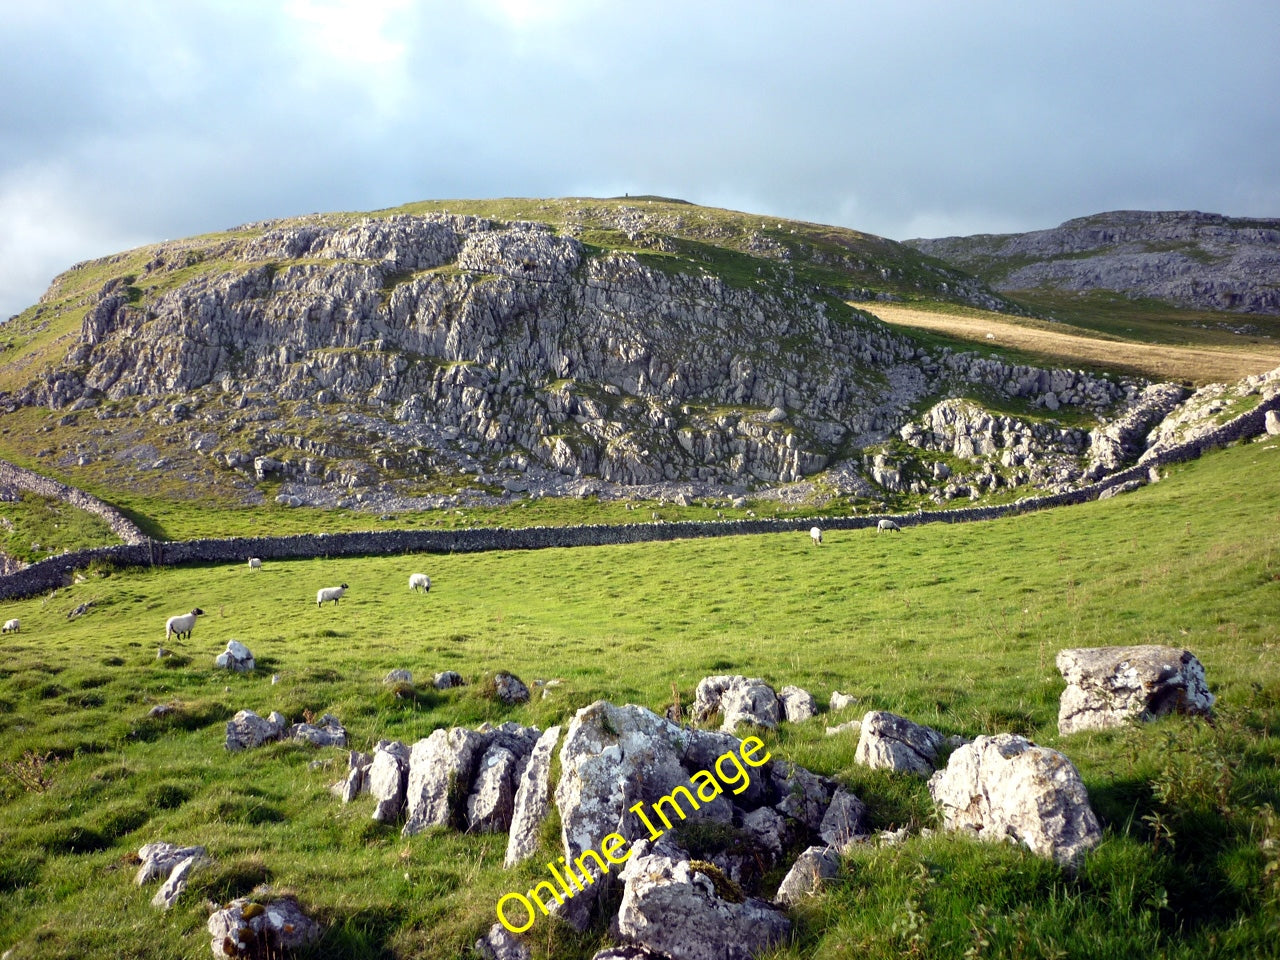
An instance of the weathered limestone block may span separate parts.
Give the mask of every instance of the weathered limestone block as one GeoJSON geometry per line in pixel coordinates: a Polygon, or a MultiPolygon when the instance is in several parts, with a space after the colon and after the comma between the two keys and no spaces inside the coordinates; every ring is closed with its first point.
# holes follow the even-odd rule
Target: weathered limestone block
{"type": "Polygon", "coordinates": [[[939,750],[946,740],[939,732],[886,711],[871,711],[864,715],[861,724],[860,737],[855,756],[856,761],[873,769],[888,769],[927,777],[934,772],[939,750]]]}
{"type": "Polygon", "coordinates": [[[548,812],[549,778],[552,754],[562,729],[558,725],[550,728],[541,735],[533,747],[526,765],[517,780],[508,844],[503,867],[510,868],[531,855],[536,848],[539,829],[548,812]]]}
{"type": "Polygon", "coordinates": [[[818,831],[820,839],[829,846],[839,851],[843,851],[858,838],[868,836],[868,815],[866,805],[854,794],[841,786],[836,789],[819,825],[818,831]]]}
{"type": "Polygon", "coordinates": [[[815,716],[817,712],[815,700],[808,691],[793,685],[789,685],[782,688],[778,696],[786,721],[794,723],[807,720],[815,716]]]}
{"type": "Polygon", "coordinates": [[[505,832],[509,830],[514,807],[515,779],[528,758],[518,755],[500,743],[492,743],[480,759],[473,787],[466,803],[466,823],[468,832],[488,833],[505,832]]]}
{"type": "Polygon", "coordinates": [[[176,866],[188,859],[203,857],[206,851],[204,846],[181,846],[164,842],[154,842],[145,845],[139,849],[138,854],[142,862],[135,878],[135,883],[140,886],[156,878],[169,876],[176,866]]]}
{"type": "Polygon", "coordinates": [[[807,848],[797,859],[783,880],[774,898],[775,903],[790,906],[817,892],[824,881],[838,876],[840,869],[840,859],[837,853],[829,847],[815,845],[807,848]]]}
{"type": "Polygon", "coordinates": [[[317,724],[301,723],[292,725],[288,731],[288,736],[294,739],[304,740],[316,746],[330,746],[347,747],[347,732],[337,718],[326,713],[319,720],[317,724]]]}
{"type": "Polygon", "coordinates": [[[457,727],[436,729],[430,736],[415,743],[411,749],[407,790],[408,817],[402,835],[411,836],[429,827],[460,822],[463,805],[468,794],[477,760],[489,742],[489,736],[475,731],[457,727]]]}
{"type": "Polygon", "coordinates": [[[213,956],[220,959],[229,956],[276,956],[281,951],[298,949],[318,939],[323,931],[320,925],[305,914],[292,896],[282,896],[263,904],[245,897],[236,899],[210,916],[207,924],[213,956]]]}
{"type": "Polygon", "coordinates": [[[745,677],[740,675],[721,675],[704,678],[696,689],[694,703],[691,708],[691,716],[695,722],[704,722],[717,712],[722,714],[722,731],[733,733],[739,723],[749,722],[771,729],[775,728],[781,716],[781,704],[774,689],[762,679],[745,677]]]}
{"type": "Polygon", "coordinates": [[[190,874],[202,859],[202,855],[193,855],[181,861],[174,866],[165,882],[156,893],[151,902],[153,906],[166,910],[170,909],[187,887],[190,874]]]}
{"type": "Polygon", "coordinates": [[[215,666],[221,669],[227,669],[237,672],[248,672],[255,669],[255,661],[253,655],[245,645],[235,640],[230,640],[227,644],[225,651],[215,658],[215,666]]]}
{"type": "Polygon", "coordinates": [[[1020,735],[1004,734],[980,737],[952,753],[946,768],[935,773],[928,783],[931,796],[940,807],[947,830],[968,830],[983,840],[1016,840],[1036,853],[1069,866],[1101,840],[1101,830],[1078,771],[1062,753],[1034,745],[1020,735]]]}
{"type": "Polygon", "coordinates": [[[476,941],[474,948],[476,953],[486,960],[529,960],[531,953],[528,946],[504,927],[501,922],[493,924],[487,934],[476,941]]]}
{"type": "Polygon", "coordinates": [[[401,742],[382,740],[377,744],[374,755],[366,774],[367,789],[377,802],[371,818],[381,823],[391,823],[396,821],[404,810],[408,782],[410,753],[409,748],[401,742]]]}
{"type": "Polygon", "coordinates": [[[748,960],[787,937],[791,925],[786,916],[766,902],[744,897],[724,880],[700,871],[688,860],[679,861],[647,851],[647,840],[636,844],[622,874],[626,884],[616,926],[623,937],[678,960],[748,960]]]}
{"type": "Polygon", "coordinates": [[[240,710],[226,725],[225,749],[232,751],[254,748],[270,741],[279,740],[283,733],[283,725],[273,717],[264,719],[252,711],[240,710]]]}
{"type": "Polygon", "coordinates": [[[1130,720],[1146,720],[1170,713],[1209,715],[1215,698],[1207,688],[1203,665],[1188,651],[1157,645],[1067,649],[1059,652],[1055,661],[1068,685],[1060,698],[1059,733],[1066,734],[1084,730],[1117,727],[1130,720]]]}

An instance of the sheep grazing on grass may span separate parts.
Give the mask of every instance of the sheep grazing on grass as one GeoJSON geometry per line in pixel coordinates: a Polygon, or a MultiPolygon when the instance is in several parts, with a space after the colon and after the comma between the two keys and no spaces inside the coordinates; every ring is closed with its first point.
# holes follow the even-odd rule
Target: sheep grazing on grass
{"type": "Polygon", "coordinates": [[[877,533],[888,531],[896,531],[901,532],[900,526],[895,522],[889,519],[885,518],[878,521],[877,526],[877,533]]]}
{"type": "Polygon", "coordinates": [[[415,573],[410,575],[409,580],[409,589],[414,591],[429,592],[431,583],[428,575],[420,573],[415,573]]]}
{"type": "Polygon", "coordinates": [[[261,569],[262,565],[261,559],[256,557],[252,557],[248,559],[248,567],[252,570],[256,570],[261,569]]]}
{"type": "Polygon", "coordinates": [[[3,626],[2,631],[3,633],[20,632],[20,623],[19,619],[15,618],[6,621],[3,626]]]}
{"type": "Polygon", "coordinates": [[[166,623],[166,640],[175,637],[179,639],[185,638],[189,639],[198,616],[205,612],[199,608],[195,608],[188,613],[169,618],[166,623]]]}
{"type": "Polygon", "coordinates": [[[809,534],[814,545],[821,545],[822,541],[822,531],[819,527],[815,526],[810,529],[809,534]]]}
{"type": "Polygon", "coordinates": [[[344,583],[337,587],[333,587],[321,588],[317,593],[317,605],[319,609],[325,601],[333,601],[335,606],[348,588],[347,584],[344,583]]]}

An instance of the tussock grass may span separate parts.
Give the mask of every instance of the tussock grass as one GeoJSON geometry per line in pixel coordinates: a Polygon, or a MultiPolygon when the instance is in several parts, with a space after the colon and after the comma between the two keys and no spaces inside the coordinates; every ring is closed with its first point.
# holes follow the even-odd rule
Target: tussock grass
{"type": "MultiPolygon", "coordinates": [[[[938,836],[851,853],[844,876],[797,910],[795,940],[770,956],[1274,956],[1280,912],[1280,736],[1280,602],[1280,486],[1274,483],[1280,440],[1237,446],[1178,468],[1163,482],[1114,500],[976,525],[915,527],[899,538],[832,530],[817,549],[803,533],[568,550],[279,562],[252,574],[239,565],[101,572],[54,595],[5,604],[0,617],[21,616],[24,633],[6,638],[0,669],[0,761],[19,764],[29,751],[51,759],[44,791],[0,775],[0,944],[18,957],[205,956],[203,899],[227,900],[266,882],[294,892],[330,929],[315,955],[458,957],[489,926],[501,894],[530,887],[556,840],[548,827],[542,858],[511,872],[501,870],[505,838],[434,831],[409,839],[371,821],[368,799],[343,807],[327,788],[346,773],[345,751],[284,743],[232,755],[222,748],[224,721],[236,710],[335,713],[361,750],[388,736],[412,743],[439,726],[513,720],[547,726],[600,697],[662,708],[676,689],[687,704],[700,677],[729,670],[807,687],[822,704],[834,688],[861,697],[857,707],[765,735],[771,753],[844,781],[867,801],[876,828],[935,825],[924,782],[857,767],[852,738],[824,736],[824,726],[882,708],[963,736],[1013,729],[1065,752],[1080,768],[1107,836],[1075,876],[1019,850],[938,836]],[[1058,737],[1056,652],[1063,647],[1144,642],[1187,646],[1204,662],[1220,707],[1215,725],[1173,717],[1138,729],[1058,737]],[[133,884],[129,857],[146,841],[205,843],[214,859],[174,911],[162,916],[133,884]],[[470,685],[421,697],[398,697],[380,682],[396,666],[412,669],[420,687],[436,670],[457,669],[470,685]],[[482,676],[505,668],[532,686],[533,701],[512,709],[483,696],[482,676]],[[154,659],[166,616],[200,605],[207,613],[168,659],[154,659]],[[248,644],[260,666],[251,676],[216,673],[211,661],[232,637],[248,644]],[[351,583],[340,605],[315,609],[316,585],[351,583]],[[431,594],[409,594],[403,580],[412,569],[432,575],[431,594]],[[70,622],[66,612],[92,598],[90,612],[70,622]],[[536,680],[563,679],[544,699],[536,680]],[[147,716],[158,702],[177,708],[165,717],[147,716]]],[[[540,922],[531,941],[536,957],[587,958],[607,937],[603,922],[580,936],[540,922]]]]}

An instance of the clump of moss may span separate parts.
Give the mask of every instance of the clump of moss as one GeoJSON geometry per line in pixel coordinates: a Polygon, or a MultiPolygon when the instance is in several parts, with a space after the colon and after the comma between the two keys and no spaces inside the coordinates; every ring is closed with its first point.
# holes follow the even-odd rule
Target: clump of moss
{"type": "Polygon", "coordinates": [[[744,902],[745,898],[742,892],[734,882],[724,874],[722,870],[711,862],[702,860],[692,860],[688,862],[691,869],[702,874],[712,881],[716,894],[725,901],[736,904],[744,902]]]}

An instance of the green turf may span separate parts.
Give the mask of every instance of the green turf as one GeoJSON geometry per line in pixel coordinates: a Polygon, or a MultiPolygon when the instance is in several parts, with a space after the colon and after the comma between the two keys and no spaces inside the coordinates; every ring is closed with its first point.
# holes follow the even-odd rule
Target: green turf
{"type": "MultiPolygon", "coordinates": [[[[882,707],[963,736],[1011,730],[1062,750],[1079,765],[1107,835],[1076,877],[1018,850],[937,837],[851,854],[843,880],[796,911],[796,938],[771,957],[1275,956],[1280,911],[1280,736],[1280,638],[1280,440],[1237,446],[1175,469],[1163,482],[1109,501],[980,524],[913,528],[901,535],[831,531],[818,549],[801,533],[570,550],[269,563],[254,574],[238,565],[137,571],[94,570],[84,584],[0,607],[0,618],[21,617],[23,633],[5,636],[0,674],[0,946],[20,957],[207,957],[204,899],[224,901],[266,881],[293,892],[330,929],[315,956],[459,957],[494,920],[493,905],[505,891],[530,887],[544,860],[503,872],[504,839],[432,832],[407,840],[371,821],[368,798],[344,807],[326,789],[345,772],[345,751],[283,743],[232,756],[222,749],[223,723],[238,708],[337,714],[362,750],[386,736],[412,742],[439,726],[511,719],[547,726],[599,697],[663,709],[676,687],[686,705],[702,675],[735,671],[808,688],[824,703],[835,688],[862,697],[857,707],[766,735],[772,753],[843,780],[868,802],[876,828],[934,825],[924,782],[857,767],[852,739],[824,737],[824,725],[882,707]],[[1143,642],[1189,647],[1204,663],[1219,704],[1216,725],[1171,718],[1141,729],[1058,737],[1056,652],[1063,647],[1143,642]],[[215,860],[169,915],[147,905],[154,888],[134,888],[129,854],[158,839],[206,844],[215,860]],[[565,683],[521,708],[502,708],[480,694],[482,674],[499,669],[565,683]],[[398,699],[379,680],[392,668],[461,671],[471,687],[398,699]],[[165,618],[199,604],[206,612],[189,641],[170,643],[174,656],[156,660],[165,618]],[[212,657],[236,637],[259,658],[253,676],[225,676],[212,670],[212,657]],[[316,610],[315,588],[344,581],[352,587],[339,606],[316,610]],[[419,569],[434,579],[428,596],[410,594],[406,577],[419,569]],[[146,716],[157,702],[178,708],[164,719],[146,716]]],[[[547,922],[532,932],[535,957],[589,957],[607,937],[602,925],[579,936],[547,922]]]]}

